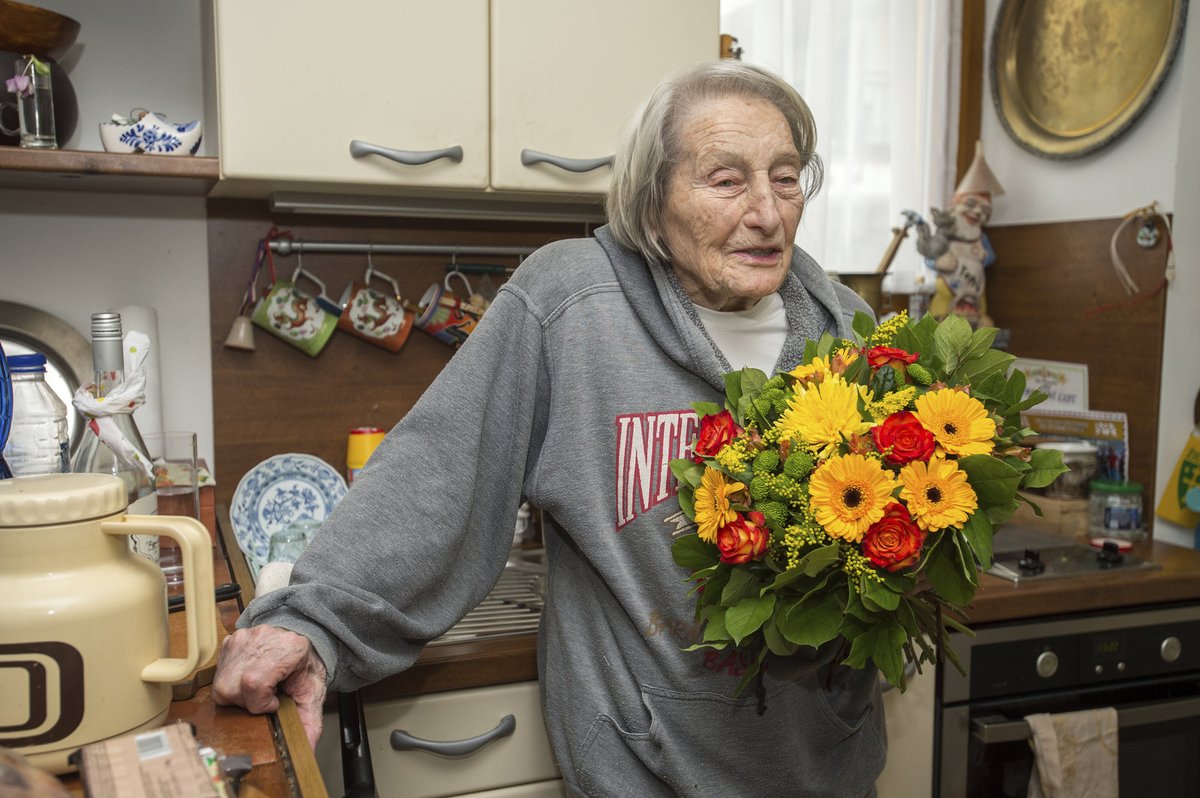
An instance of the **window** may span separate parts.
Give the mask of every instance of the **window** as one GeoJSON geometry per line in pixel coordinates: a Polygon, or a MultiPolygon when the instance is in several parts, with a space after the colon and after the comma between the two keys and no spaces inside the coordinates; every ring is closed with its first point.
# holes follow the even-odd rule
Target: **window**
{"type": "MultiPolygon", "coordinates": [[[[892,239],[892,228],[903,226],[902,210],[911,209],[928,219],[930,207],[944,207],[953,193],[957,139],[957,65],[961,27],[960,4],[955,0],[721,0],[721,31],[737,38],[742,60],[769,68],[792,83],[810,105],[818,127],[818,151],[825,165],[825,187],[805,212],[796,241],[828,271],[844,273],[874,272],[892,239]]],[[[911,291],[913,276],[924,270],[911,235],[901,246],[889,270],[888,291],[911,291]]]]}

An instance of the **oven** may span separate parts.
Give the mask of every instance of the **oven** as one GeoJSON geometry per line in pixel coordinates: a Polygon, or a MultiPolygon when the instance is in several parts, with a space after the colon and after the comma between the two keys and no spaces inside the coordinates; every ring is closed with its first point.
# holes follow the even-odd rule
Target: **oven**
{"type": "Polygon", "coordinates": [[[967,671],[964,677],[949,663],[939,670],[935,712],[934,795],[943,798],[990,798],[994,796],[1025,796],[1034,759],[1026,716],[1035,713],[1058,713],[1113,706],[1119,717],[1118,766],[1121,796],[1153,795],[1157,798],[1197,798],[1200,788],[1200,603],[1057,616],[980,627],[973,638],[955,634],[954,647],[967,671]]]}

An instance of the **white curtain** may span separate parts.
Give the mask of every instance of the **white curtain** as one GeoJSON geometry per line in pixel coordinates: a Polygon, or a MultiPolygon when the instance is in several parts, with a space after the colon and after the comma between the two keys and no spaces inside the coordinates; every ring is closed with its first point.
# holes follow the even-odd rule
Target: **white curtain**
{"type": "MultiPolygon", "coordinates": [[[[962,34],[959,0],[721,0],[721,32],[737,37],[743,60],[772,69],[793,84],[810,105],[818,127],[818,152],[825,165],[825,183],[821,193],[806,209],[796,241],[829,271],[842,273],[871,272],[879,265],[892,238],[892,228],[904,225],[901,210],[913,209],[928,220],[929,208],[946,206],[953,191],[957,140],[958,61],[962,34]]],[[[911,235],[903,243],[890,269],[885,289],[906,293],[923,266],[911,235]]]]}

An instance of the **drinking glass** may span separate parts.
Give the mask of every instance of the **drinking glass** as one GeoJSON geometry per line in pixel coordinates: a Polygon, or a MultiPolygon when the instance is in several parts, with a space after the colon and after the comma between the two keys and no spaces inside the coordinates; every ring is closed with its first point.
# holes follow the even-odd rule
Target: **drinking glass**
{"type": "Polygon", "coordinates": [[[20,148],[57,148],[51,81],[51,75],[39,73],[30,63],[27,57],[18,57],[15,62],[16,75],[27,75],[31,81],[30,92],[21,94],[18,100],[18,111],[20,126],[20,148]]]}
{"type": "MultiPolygon", "coordinates": [[[[199,489],[196,432],[169,431],[145,434],[143,438],[152,461],[159,515],[184,516],[199,520],[199,489]]],[[[171,538],[160,537],[160,565],[167,583],[168,595],[181,594],[183,586],[183,568],[180,550],[171,538]]]]}
{"type": "Polygon", "coordinates": [[[268,562],[281,562],[294,563],[303,552],[309,541],[308,535],[305,530],[292,525],[271,535],[269,545],[268,562]]]}

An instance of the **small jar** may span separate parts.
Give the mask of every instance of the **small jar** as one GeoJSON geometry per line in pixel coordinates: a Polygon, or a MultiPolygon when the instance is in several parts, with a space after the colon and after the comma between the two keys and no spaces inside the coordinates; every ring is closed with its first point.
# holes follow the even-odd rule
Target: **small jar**
{"type": "Polygon", "coordinates": [[[1089,482],[1089,532],[1093,535],[1136,541],[1141,540],[1145,534],[1142,525],[1142,487],[1141,483],[1094,479],[1089,482]]]}

